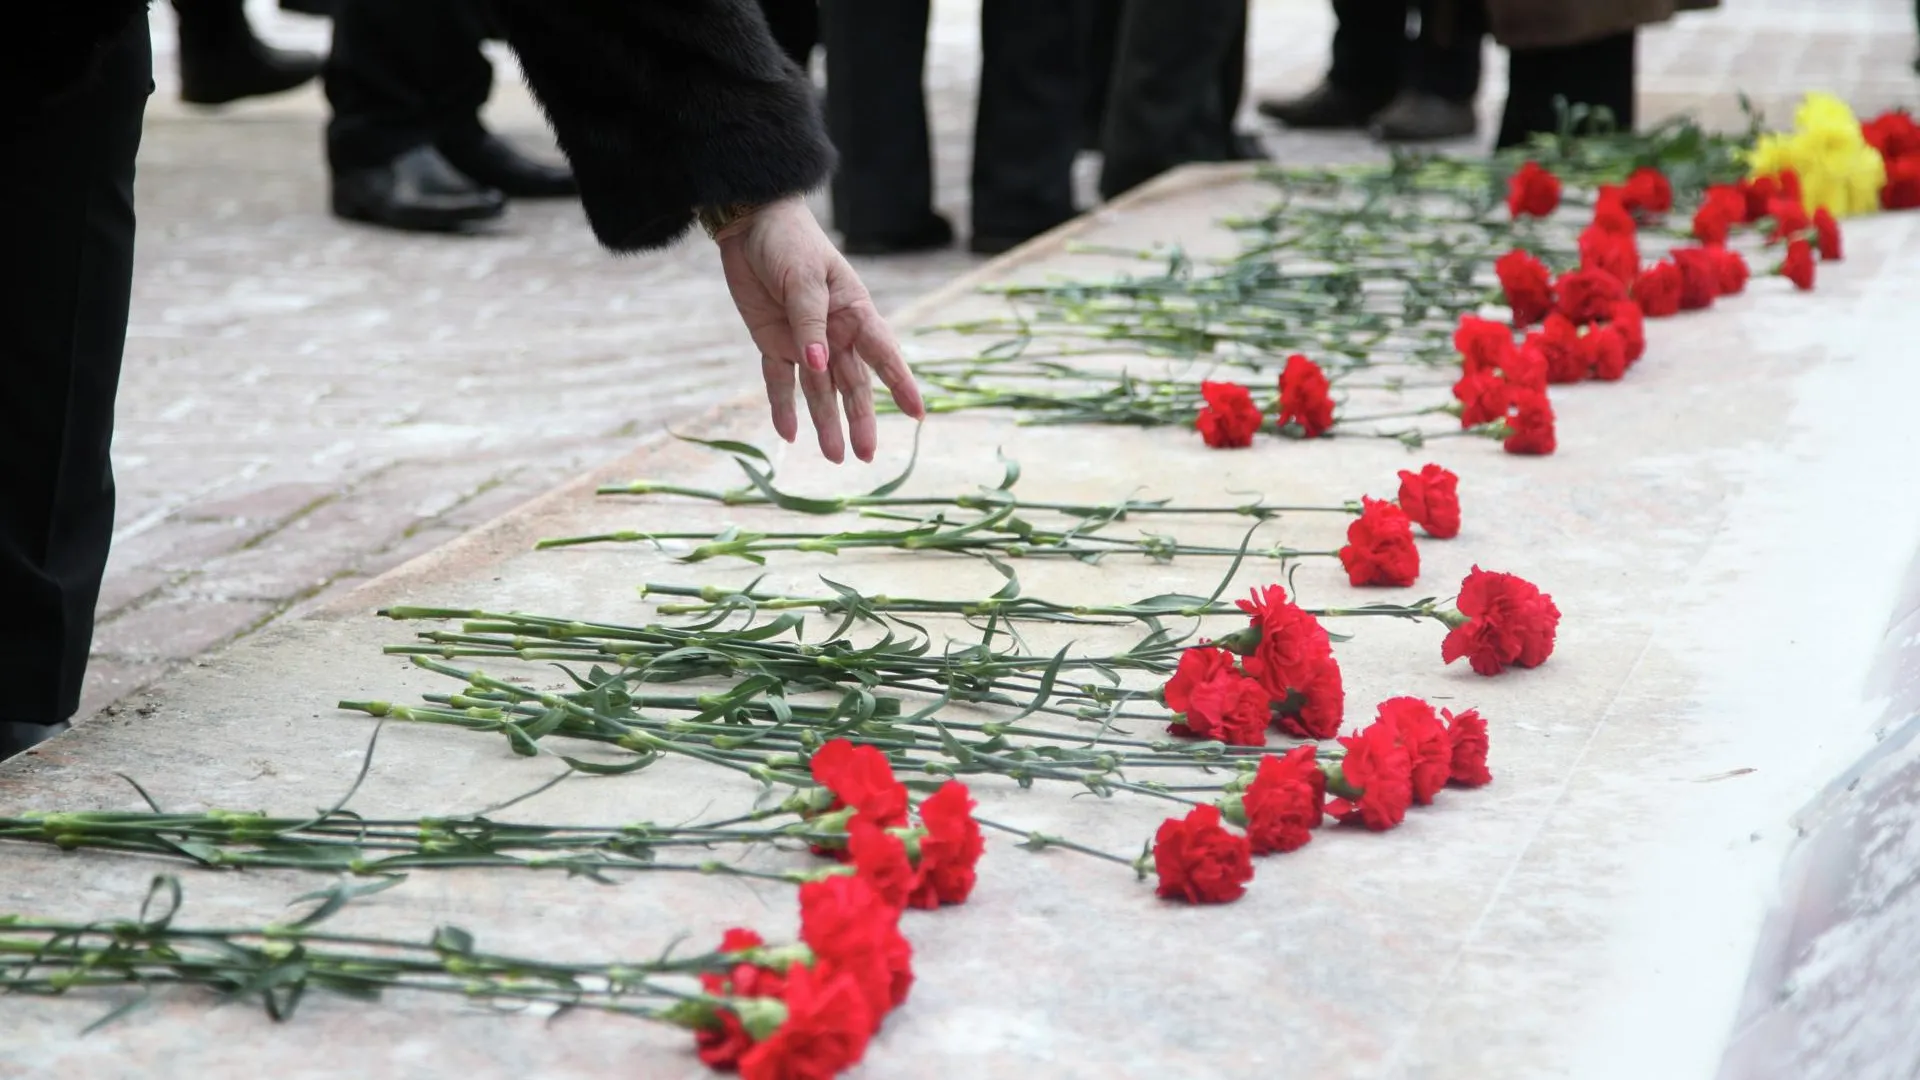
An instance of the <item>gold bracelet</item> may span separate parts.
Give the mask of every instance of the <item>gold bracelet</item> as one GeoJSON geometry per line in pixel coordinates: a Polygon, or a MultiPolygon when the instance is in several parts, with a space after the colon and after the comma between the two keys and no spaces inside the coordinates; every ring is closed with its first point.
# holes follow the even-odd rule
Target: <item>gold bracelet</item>
{"type": "Polygon", "coordinates": [[[741,203],[732,203],[727,205],[702,207],[697,210],[697,218],[709,237],[716,240],[720,239],[722,232],[751,216],[761,208],[759,204],[741,203]]]}

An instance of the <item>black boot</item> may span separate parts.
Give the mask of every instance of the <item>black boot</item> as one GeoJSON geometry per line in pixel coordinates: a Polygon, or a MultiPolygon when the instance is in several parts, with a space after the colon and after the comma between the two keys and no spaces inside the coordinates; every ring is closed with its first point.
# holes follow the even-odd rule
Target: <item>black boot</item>
{"type": "Polygon", "coordinates": [[[190,103],[208,105],[223,104],[246,97],[268,95],[292,89],[314,78],[320,70],[323,58],[311,53],[276,49],[258,40],[244,14],[243,0],[174,0],[178,23],[178,60],[182,100],[190,103]]]}
{"type": "Polygon", "coordinates": [[[381,166],[335,172],[332,181],[332,211],[342,218],[408,231],[457,231],[469,224],[500,217],[507,201],[500,191],[478,185],[449,164],[432,146],[420,146],[381,166]]]}
{"type": "Polygon", "coordinates": [[[1259,113],[1295,129],[1332,129],[1363,128],[1390,102],[1391,95],[1367,94],[1344,88],[1328,80],[1300,96],[1288,99],[1261,99],[1256,106],[1259,113]]]}
{"type": "Polygon", "coordinates": [[[548,164],[523,155],[501,139],[483,131],[477,136],[441,139],[435,146],[448,163],[479,184],[496,189],[509,197],[542,198],[577,196],[578,186],[568,166],[548,164]]]}

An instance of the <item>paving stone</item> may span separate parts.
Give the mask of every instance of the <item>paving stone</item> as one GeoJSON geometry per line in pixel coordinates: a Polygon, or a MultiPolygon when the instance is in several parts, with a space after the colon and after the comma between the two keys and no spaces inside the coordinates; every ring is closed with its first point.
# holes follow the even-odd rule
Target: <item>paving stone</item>
{"type": "Polygon", "coordinates": [[[189,659],[252,631],[277,610],[274,602],[254,600],[207,600],[196,597],[168,597],[134,608],[96,630],[94,649],[96,655],[139,661],[189,659]]]}

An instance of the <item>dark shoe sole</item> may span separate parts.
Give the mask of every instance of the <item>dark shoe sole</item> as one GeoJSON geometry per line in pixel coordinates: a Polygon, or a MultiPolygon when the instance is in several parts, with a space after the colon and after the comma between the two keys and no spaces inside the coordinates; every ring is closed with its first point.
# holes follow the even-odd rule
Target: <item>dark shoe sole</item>
{"type": "Polygon", "coordinates": [[[942,219],[938,227],[931,227],[921,232],[904,236],[870,236],[844,235],[840,248],[844,254],[862,256],[904,254],[944,249],[953,245],[954,237],[951,227],[942,219]]]}

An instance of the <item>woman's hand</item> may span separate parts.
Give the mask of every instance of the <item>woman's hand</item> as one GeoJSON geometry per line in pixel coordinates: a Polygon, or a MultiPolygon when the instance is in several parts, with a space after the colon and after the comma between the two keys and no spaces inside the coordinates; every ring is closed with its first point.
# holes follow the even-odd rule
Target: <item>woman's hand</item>
{"type": "Polygon", "coordinates": [[[876,448],[876,422],[869,369],[887,386],[895,403],[908,417],[924,418],[924,405],[895,339],[854,270],[834,246],[800,198],[791,197],[767,205],[722,227],[716,235],[727,287],[762,357],[762,367],[775,429],[784,440],[793,442],[799,432],[794,397],[796,382],[806,401],[823,456],[836,463],[843,462],[848,438],[858,459],[871,462],[876,448]],[[846,436],[842,432],[841,402],[845,409],[846,436]]]}

